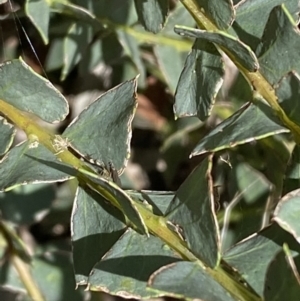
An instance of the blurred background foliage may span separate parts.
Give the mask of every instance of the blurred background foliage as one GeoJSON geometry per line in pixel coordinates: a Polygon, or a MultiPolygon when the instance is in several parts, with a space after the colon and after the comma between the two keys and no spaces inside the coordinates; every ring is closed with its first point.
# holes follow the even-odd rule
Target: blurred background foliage
{"type": "MultiPolygon", "coordinates": [[[[194,21],[178,0],[169,0],[169,14],[162,29],[152,28],[157,34],[146,31],[138,20],[138,1],[128,0],[93,1],[83,0],[72,0],[73,7],[61,7],[58,1],[52,4],[48,27],[37,16],[39,7],[31,11],[29,5],[35,1],[12,1],[0,3],[0,58],[1,62],[21,56],[37,72],[51,81],[67,98],[72,112],[63,124],[50,126],[53,131],[60,133],[75,116],[99,95],[116,85],[139,74],[138,97],[138,108],[133,122],[132,151],[128,166],[121,178],[123,189],[168,191],[177,189],[203,157],[199,156],[189,159],[189,155],[199,141],[216,125],[238,110],[243,104],[252,98],[252,92],[233,64],[224,56],[225,76],[223,85],[216,97],[216,102],[209,118],[202,122],[196,117],[174,119],[173,106],[175,89],[187,55],[192,46],[192,40],[174,34],[173,27],[177,24],[194,27],[194,21]],[[98,17],[103,23],[95,22],[89,13],[98,17]]],[[[259,230],[268,223],[268,218],[273,209],[278,196],[299,187],[299,178],[285,175],[286,166],[290,159],[294,144],[287,134],[279,134],[258,141],[254,139],[249,143],[218,152],[214,158],[213,173],[218,212],[218,220],[222,230],[222,249],[226,250],[236,242],[259,230]]],[[[70,217],[76,184],[72,181],[60,184],[22,186],[9,192],[0,194],[0,208],[2,219],[9,222],[25,243],[29,252],[34,255],[33,267],[35,279],[44,279],[43,284],[49,295],[48,300],[97,300],[101,295],[74,291],[75,284],[71,262],[70,217]]],[[[28,300],[15,271],[3,263],[0,272],[0,300],[28,300]]],[[[5,242],[0,238],[1,259],[5,262],[5,242]]],[[[299,162],[299,151],[295,149],[293,162],[299,162]]],[[[19,131],[15,143],[24,140],[24,135],[19,131]]]]}

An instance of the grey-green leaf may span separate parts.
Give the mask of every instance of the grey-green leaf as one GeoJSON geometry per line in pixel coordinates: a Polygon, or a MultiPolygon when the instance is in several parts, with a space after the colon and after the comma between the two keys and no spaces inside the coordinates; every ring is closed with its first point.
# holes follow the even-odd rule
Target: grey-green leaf
{"type": "Polygon", "coordinates": [[[175,93],[179,78],[183,68],[184,62],[186,55],[186,53],[179,51],[172,46],[168,45],[155,45],[155,53],[158,61],[159,67],[167,83],[171,93],[175,93]]]}
{"type": "Polygon", "coordinates": [[[159,191],[125,191],[134,199],[138,199],[143,202],[145,206],[149,206],[149,207],[153,213],[160,216],[164,216],[173,198],[175,193],[166,191],[167,192],[159,191]]]}
{"type": "MultiPolygon", "coordinates": [[[[300,295],[300,286],[291,268],[288,264],[287,259],[283,251],[280,251],[275,257],[268,268],[265,285],[264,292],[264,300],[267,301],[297,300],[300,295]],[[280,270],[280,277],[278,277],[278,274],[280,270]]],[[[297,269],[300,270],[300,257],[298,256],[294,258],[294,262],[297,269]]]]}
{"type": "Polygon", "coordinates": [[[126,32],[120,29],[118,31],[117,29],[117,34],[119,41],[122,45],[125,53],[130,59],[134,64],[136,68],[138,73],[140,74],[139,81],[140,85],[144,85],[145,84],[146,74],[145,67],[141,57],[141,53],[139,47],[138,41],[137,39],[126,32]]]}
{"type": "Polygon", "coordinates": [[[15,186],[32,183],[38,183],[51,182],[64,181],[69,179],[76,175],[76,170],[70,166],[59,161],[54,154],[44,147],[36,142],[27,141],[11,149],[0,162],[1,173],[0,176],[0,191],[6,190],[15,186]]]}
{"type": "Polygon", "coordinates": [[[251,47],[254,52],[257,46],[258,45],[263,34],[264,29],[269,17],[270,12],[275,6],[280,5],[284,3],[289,11],[294,17],[295,21],[298,19],[299,5],[299,0],[263,0],[265,1],[257,0],[248,0],[246,1],[240,1],[236,7],[236,16],[235,21],[232,26],[235,32],[238,36],[243,42],[251,47]]]}
{"type": "Polygon", "coordinates": [[[280,105],[284,110],[287,115],[291,120],[300,125],[300,100],[298,96],[300,95],[300,77],[296,72],[292,72],[282,78],[276,90],[276,94],[278,98],[280,105]]]}
{"type": "Polygon", "coordinates": [[[276,224],[272,224],[272,225],[253,235],[237,244],[226,252],[223,257],[224,260],[238,271],[242,276],[260,296],[263,296],[264,290],[264,285],[266,280],[268,269],[270,264],[277,254],[281,250],[284,243],[287,243],[290,249],[300,256],[300,246],[290,234],[282,229],[276,224]],[[258,258],[259,260],[259,264],[257,264],[258,258]]]}
{"type": "MultiPolygon", "coordinates": [[[[131,0],[121,0],[123,1],[115,0],[109,0],[111,1],[103,0],[92,1],[91,7],[93,7],[95,15],[101,20],[107,19],[115,24],[131,25],[137,23],[137,17],[136,10],[134,6],[134,2],[131,0]]],[[[82,1],[85,2],[87,1],[82,1]]]]}
{"type": "Polygon", "coordinates": [[[295,146],[292,153],[291,159],[287,167],[287,171],[286,172],[287,178],[292,179],[300,179],[300,147],[299,145],[295,145],[295,146]]]}
{"type": "Polygon", "coordinates": [[[12,144],[16,131],[13,125],[8,123],[4,118],[0,116],[0,130],[1,134],[0,139],[0,155],[2,155],[6,153],[12,144]]]}
{"type": "Polygon", "coordinates": [[[211,163],[207,158],[196,168],[179,188],[167,211],[166,217],[175,227],[179,227],[186,242],[191,251],[201,259],[204,263],[213,268],[219,263],[220,255],[219,231],[214,210],[214,202],[212,190],[213,189],[210,176],[211,168],[211,163]]]}
{"type": "Polygon", "coordinates": [[[174,31],[174,27],[176,24],[180,24],[184,26],[192,27],[196,25],[195,21],[186,8],[180,3],[178,3],[174,9],[170,13],[170,14],[167,19],[165,26],[162,30],[161,34],[167,37],[173,37],[177,39],[180,39],[176,33],[174,31]]]}
{"type": "Polygon", "coordinates": [[[177,117],[198,116],[200,120],[204,121],[210,114],[217,94],[223,82],[224,68],[222,58],[213,44],[201,39],[197,39],[194,44],[191,51],[187,57],[184,68],[180,76],[175,95],[174,113],[177,117]]]}
{"type": "Polygon", "coordinates": [[[126,166],[130,153],[131,123],[137,105],[136,100],[136,78],[135,79],[125,82],[103,94],[88,107],[76,118],[73,121],[64,132],[63,136],[68,138],[71,144],[79,153],[96,161],[104,162],[107,166],[110,161],[119,172],[126,166]]]}
{"type": "Polygon", "coordinates": [[[86,190],[79,186],[75,197],[71,219],[71,234],[73,250],[73,258],[76,282],[79,285],[87,284],[88,277],[93,267],[99,260],[111,247],[119,238],[124,233],[126,226],[124,223],[124,217],[120,211],[111,205],[100,195],[90,190],[86,190]]]}
{"type": "Polygon", "coordinates": [[[104,194],[109,195],[111,200],[113,199],[114,202],[117,202],[125,215],[141,233],[148,235],[148,230],[145,222],[136,207],[134,200],[123,190],[113,182],[109,181],[104,178],[93,175],[89,175],[87,172],[86,176],[92,181],[99,185],[98,189],[102,189],[99,191],[91,186],[89,187],[94,190],[101,194],[102,190],[104,198],[104,194]]]}
{"type": "Polygon", "coordinates": [[[191,156],[199,155],[210,151],[216,152],[223,149],[235,147],[237,145],[243,144],[277,134],[290,132],[288,129],[280,125],[280,122],[269,107],[261,102],[254,104],[247,104],[231,116],[218,125],[206,136],[205,136],[195,148],[191,154],[191,156]]]}
{"type": "Polygon", "coordinates": [[[91,25],[96,29],[100,30],[104,29],[103,25],[97,20],[96,16],[89,11],[89,10],[84,8],[84,7],[73,4],[66,1],[50,1],[50,6],[53,10],[58,12],[69,16],[73,18],[91,25]]]}
{"type": "Polygon", "coordinates": [[[241,162],[233,169],[236,178],[237,184],[239,191],[243,192],[243,197],[245,201],[248,205],[252,205],[259,200],[262,196],[266,196],[270,191],[271,187],[271,184],[265,176],[245,162],[241,162]]]}
{"type": "Polygon", "coordinates": [[[245,68],[249,71],[254,72],[259,69],[259,64],[257,59],[251,48],[234,37],[221,31],[217,32],[210,32],[203,30],[185,27],[183,26],[175,26],[175,32],[183,36],[203,39],[209,42],[214,43],[222,48],[231,59],[245,68]]]}
{"type": "Polygon", "coordinates": [[[195,262],[178,262],[164,267],[154,273],[149,280],[149,286],[153,289],[162,293],[165,295],[181,299],[200,300],[227,301],[234,301],[235,299],[216,281],[212,278],[195,262]]]}
{"type": "Polygon", "coordinates": [[[278,6],[273,9],[267,22],[261,42],[258,46],[256,52],[261,68],[261,72],[272,85],[277,84],[280,79],[289,72],[294,70],[300,74],[300,63],[298,50],[300,47],[300,38],[299,31],[296,24],[284,6],[278,6]]]}
{"type": "Polygon", "coordinates": [[[218,29],[223,30],[227,29],[230,26],[234,19],[235,15],[235,11],[231,0],[209,0],[211,1],[203,0],[197,0],[195,1],[198,5],[203,11],[218,28],[218,29]]]}
{"type": "Polygon", "coordinates": [[[64,40],[63,54],[64,58],[64,63],[61,75],[61,80],[65,80],[67,76],[72,70],[76,66],[83,56],[86,49],[91,41],[93,36],[92,27],[87,24],[78,22],[71,25],[68,32],[64,40]]]}
{"type": "Polygon", "coordinates": [[[292,234],[300,244],[300,226],[299,222],[300,208],[300,189],[296,189],[298,190],[291,191],[280,200],[275,210],[273,220],[277,222],[283,229],[292,234]]]}
{"type": "Polygon", "coordinates": [[[62,38],[55,38],[57,39],[52,39],[51,44],[50,43],[45,63],[45,68],[47,72],[49,72],[62,68],[64,64],[63,56],[64,50],[64,39],[62,38]]]}
{"type": "Polygon", "coordinates": [[[300,147],[299,145],[295,145],[295,146],[290,157],[290,159],[286,167],[285,172],[283,175],[284,178],[283,185],[284,190],[282,195],[286,194],[290,192],[299,188],[300,186],[300,147]]]}
{"type": "Polygon", "coordinates": [[[47,80],[36,73],[21,59],[17,60],[9,61],[0,65],[0,98],[5,101],[21,110],[28,112],[33,113],[48,122],[56,122],[64,120],[69,111],[68,103],[62,94],[47,80]]]}
{"type": "Polygon", "coordinates": [[[147,30],[152,32],[154,33],[158,33],[163,27],[167,16],[168,10],[168,1],[166,0],[147,0],[145,1],[135,0],[135,5],[139,19],[139,20],[147,30]]]}
{"type": "Polygon", "coordinates": [[[176,93],[175,92],[179,77],[183,67],[187,52],[191,46],[187,43],[191,41],[185,41],[185,45],[189,46],[180,47],[179,41],[184,41],[178,39],[179,37],[174,32],[174,27],[176,24],[180,24],[191,27],[195,25],[195,21],[194,20],[184,6],[179,3],[176,7],[170,14],[167,19],[166,24],[160,34],[163,42],[165,37],[169,37],[174,39],[171,44],[165,43],[158,44],[154,46],[154,50],[158,63],[160,69],[172,93],[176,93]]]}
{"type": "Polygon", "coordinates": [[[55,195],[54,186],[47,184],[38,184],[32,185],[28,185],[20,186],[8,192],[0,194],[0,209],[2,217],[6,220],[14,223],[15,224],[29,224],[40,221],[40,220],[45,214],[49,209],[53,200],[55,199],[55,195]]]}
{"type": "Polygon", "coordinates": [[[45,0],[27,0],[25,6],[25,12],[40,34],[45,44],[48,44],[48,31],[50,15],[50,8],[48,2],[45,0]]]}
{"type": "Polygon", "coordinates": [[[132,229],[128,229],[124,234],[94,268],[88,280],[88,283],[91,290],[104,291],[117,296],[129,298],[142,299],[159,296],[159,293],[147,290],[147,282],[151,274],[160,267],[180,260],[171,249],[166,246],[160,239],[154,236],[147,237],[139,234],[132,229]]]}

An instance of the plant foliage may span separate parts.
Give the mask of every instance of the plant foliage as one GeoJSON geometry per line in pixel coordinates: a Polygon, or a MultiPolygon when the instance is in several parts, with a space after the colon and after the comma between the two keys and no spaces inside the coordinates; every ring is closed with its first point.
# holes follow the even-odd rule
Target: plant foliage
{"type": "MultiPolygon", "coordinates": [[[[95,301],[100,292],[126,298],[143,299],[166,297],[212,301],[251,300],[298,300],[300,295],[300,226],[300,151],[300,75],[300,39],[298,27],[299,1],[255,0],[236,1],[226,0],[134,0],[76,0],[27,0],[17,13],[11,12],[10,17],[28,18],[35,37],[48,46],[44,67],[50,78],[45,78],[30,67],[23,58],[8,60],[0,65],[0,127],[1,133],[0,194],[0,250],[2,255],[0,279],[4,294],[8,286],[24,300],[83,300],[83,291],[73,289],[78,286],[92,292],[95,301]],[[184,180],[176,191],[136,191],[126,183],[126,177],[117,178],[125,171],[131,152],[132,128],[139,128],[137,108],[137,88],[142,93],[148,88],[150,75],[161,82],[174,100],[174,114],[179,120],[158,131],[163,138],[161,152],[167,166],[164,176],[167,184],[172,182],[178,169],[188,154],[196,160],[195,168],[184,180]],[[30,253],[24,243],[21,229],[34,223],[48,228],[50,223],[58,224],[67,217],[70,221],[72,252],[68,246],[49,245],[37,247],[30,253]],[[76,76],[87,85],[96,77],[106,91],[73,118],[69,119],[69,101],[51,82],[70,81],[76,76]],[[238,71],[230,86],[226,85],[228,61],[232,62],[238,71]],[[50,124],[59,123],[64,130],[55,132],[48,129],[50,124]],[[26,134],[26,140],[17,142],[17,128],[26,134]],[[39,211],[48,210],[46,217],[37,218],[39,211]],[[100,65],[106,76],[96,74],[100,65]]],[[[72,93],[78,93],[73,81],[72,93]]]]}

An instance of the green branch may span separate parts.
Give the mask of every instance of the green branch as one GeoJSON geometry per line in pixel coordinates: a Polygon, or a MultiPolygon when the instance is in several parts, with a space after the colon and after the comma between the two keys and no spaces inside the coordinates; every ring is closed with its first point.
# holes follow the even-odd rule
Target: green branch
{"type": "MultiPolygon", "coordinates": [[[[43,296],[30,271],[30,265],[24,260],[28,261],[28,255],[21,254],[22,251],[27,252],[24,250],[18,250],[16,245],[18,240],[19,243],[19,239],[15,233],[11,230],[0,220],[0,232],[5,239],[8,247],[8,255],[10,260],[12,264],[16,270],[20,279],[24,286],[27,291],[28,295],[35,301],[45,301],[43,296]],[[27,259],[23,258],[26,257],[27,259]]],[[[23,248],[23,246],[20,247],[23,248]]]]}
{"type": "Polygon", "coordinates": [[[30,272],[29,266],[17,255],[13,253],[10,256],[11,261],[13,265],[17,271],[19,276],[25,287],[27,291],[29,296],[35,301],[46,301],[39,289],[32,276],[30,272]]]}
{"type": "Polygon", "coordinates": [[[135,38],[138,42],[143,43],[158,45],[162,45],[174,47],[178,51],[182,52],[186,52],[190,50],[192,46],[192,42],[188,40],[184,40],[179,37],[178,38],[161,34],[155,34],[142,30],[137,30],[131,26],[123,24],[118,24],[111,21],[107,19],[102,19],[97,17],[89,12],[83,13],[82,7],[77,6],[73,4],[63,1],[54,0],[50,2],[51,8],[59,13],[64,14],[79,20],[83,20],[88,23],[89,23],[97,29],[99,29],[100,33],[104,35],[119,30],[123,31],[135,38]],[[103,33],[100,31],[104,31],[103,33]]]}

